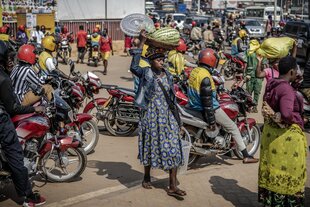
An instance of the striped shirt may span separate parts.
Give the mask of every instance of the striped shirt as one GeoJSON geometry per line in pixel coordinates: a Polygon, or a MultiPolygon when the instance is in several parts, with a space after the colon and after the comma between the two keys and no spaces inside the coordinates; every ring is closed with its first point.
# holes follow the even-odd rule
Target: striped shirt
{"type": "Polygon", "coordinates": [[[38,76],[32,68],[31,66],[27,65],[21,65],[17,64],[13,69],[10,76],[14,90],[14,91],[17,96],[19,102],[21,103],[23,100],[24,96],[29,90],[29,86],[32,84],[36,85],[40,84],[40,85],[44,84],[44,82],[40,80],[38,76]]]}

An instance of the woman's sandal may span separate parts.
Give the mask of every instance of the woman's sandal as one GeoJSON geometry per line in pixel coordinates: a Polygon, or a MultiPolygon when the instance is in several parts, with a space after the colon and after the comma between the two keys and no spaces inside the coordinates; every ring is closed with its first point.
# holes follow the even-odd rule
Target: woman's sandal
{"type": "Polygon", "coordinates": [[[178,189],[177,189],[174,191],[173,191],[169,189],[167,189],[167,194],[170,196],[178,197],[181,196],[186,196],[187,195],[185,191],[178,189]]]}
{"type": "Polygon", "coordinates": [[[150,181],[143,181],[142,183],[142,187],[146,189],[152,189],[152,185],[150,181]]]}

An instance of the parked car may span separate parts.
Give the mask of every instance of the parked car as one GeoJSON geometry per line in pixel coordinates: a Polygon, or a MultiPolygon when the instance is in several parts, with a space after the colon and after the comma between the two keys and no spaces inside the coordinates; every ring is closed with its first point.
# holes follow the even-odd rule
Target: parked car
{"type": "Polygon", "coordinates": [[[186,17],[186,18],[183,25],[183,26],[187,28],[191,28],[192,27],[191,25],[193,21],[195,21],[197,25],[198,26],[199,26],[203,23],[204,24],[211,24],[214,19],[214,17],[208,16],[195,15],[191,16],[186,17]]]}
{"type": "Polygon", "coordinates": [[[265,33],[265,29],[258,20],[254,19],[239,19],[236,23],[236,25],[239,25],[241,21],[244,21],[245,23],[245,27],[249,36],[250,37],[254,37],[262,40],[263,38],[264,40],[265,33]]]}
{"type": "Polygon", "coordinates": [[[309,60],[310,56],[310,20],[299,20],[297,21],[291,21],[287,22],[283,30],[283,35],[291,37],[297,40],[297,57],[300,62],[305,62],[309,60]]]}
{"type": "Polygon", "coordinates": [[[148,11],[154,11],[155,10],[155,6],[153,2],[151,1],[146,1],[145,4],[145,10],[148,11]]]}

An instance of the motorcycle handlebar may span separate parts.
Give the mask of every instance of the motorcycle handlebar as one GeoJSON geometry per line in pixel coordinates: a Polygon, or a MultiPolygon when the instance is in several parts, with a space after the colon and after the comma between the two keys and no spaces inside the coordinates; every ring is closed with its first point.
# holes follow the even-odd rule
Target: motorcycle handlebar
{"type": "Polygon", "coordinates": [[[116,85],[102,84],[101,83],[101,88],[106,89],[115,89],[120,88],[116,85]]]}

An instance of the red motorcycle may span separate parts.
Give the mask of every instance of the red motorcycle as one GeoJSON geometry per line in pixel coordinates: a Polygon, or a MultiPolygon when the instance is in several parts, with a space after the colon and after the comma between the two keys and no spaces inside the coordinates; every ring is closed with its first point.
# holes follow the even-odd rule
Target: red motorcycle
{"type": "MultiPolygon", "coordinates": [[[[87,113],[77,113],[82,106],[85,97],[83,92],[84,88],[80,85],[66,79],[62,79],[56,74],[50,74],[53,78],[53,82],[51,83],[55,89],[60,89],[61,91],[60,95],[69,105],[73,110],[74,122],[66,124],[65,128],[65,132],[71,136],[75,136],[82,140],[83,144],[84,151],[88,154],[94,150],[98,142],[99,138],[99,132],[98,127],[96,123],[91,115],[87,113]]],[[[74,66],[73,62],[69,61],[70,67],[70,71],[74,72],[74,66]]]]}
{"type": "Polygon", "coordinates": [[[231,80],[235,78],[236,74],[243,74],[246,68],[245,69],[246,65],[245,62],[240,59],[239,57],[233,56],[227,53],[222,53],[227,60],[226,61],[225,65],[222,69],[225,80],[231,80]]]}
{"type": "MultiPolygon", "coordinates": [[[[74,122],[73,117],[73,113],[69,105],[61,98],[59,89],[54,92],[53,101],[47,106],[45,114],[38,114],[36,113],[14,116],[11,121],[14,123],[20,142],[24,150],[24,164],[28,170],[30,177],[40,174],[45,178],[53,182],[67,182],[81,175],[85,169],[87,162],[87,157],[82,147],[82,142],[78,138],[59,133],[62,131],[60,123],[67,124],[74,122]]],[[[0,147],[0,166],[4,166],[2,170],[9,171],[5,166],[6,161],[0,147]]],[[[7,175],[0,174],[0,181],[10,180],[10,173],[6,174],[7,175]]]]}
{"type": "MultiPolygon", "coordinates": [[[[214,155],[223,155],[233,151],[238,158],[242,159],[242,154],[236,147],[236,145],[231,135],[227,131],[217,124],[216,130],[212,131],[208,130],[208,124],[203,120],[201,112],[192,110],[188,108],[180,108],[181,116],[184,126],[190,134],[191,136],[192,147],[190,153],[189,161],[188,165],[190,166],[194,164],[197,159],[201,156],[214,155]]],[[[230,92],[224,92],[219,94],[219,98],[220,106],[229,117],[231,119],[235,121],[240,131],[245,144],[250,155],[254,155],[258,149],[261,135],[260,130],[254,118],[248,118],[247,114],[255,104],[252,99],[251,95],[243,89],[240,85],[243,81],[239,81],[230,92]]]]}

